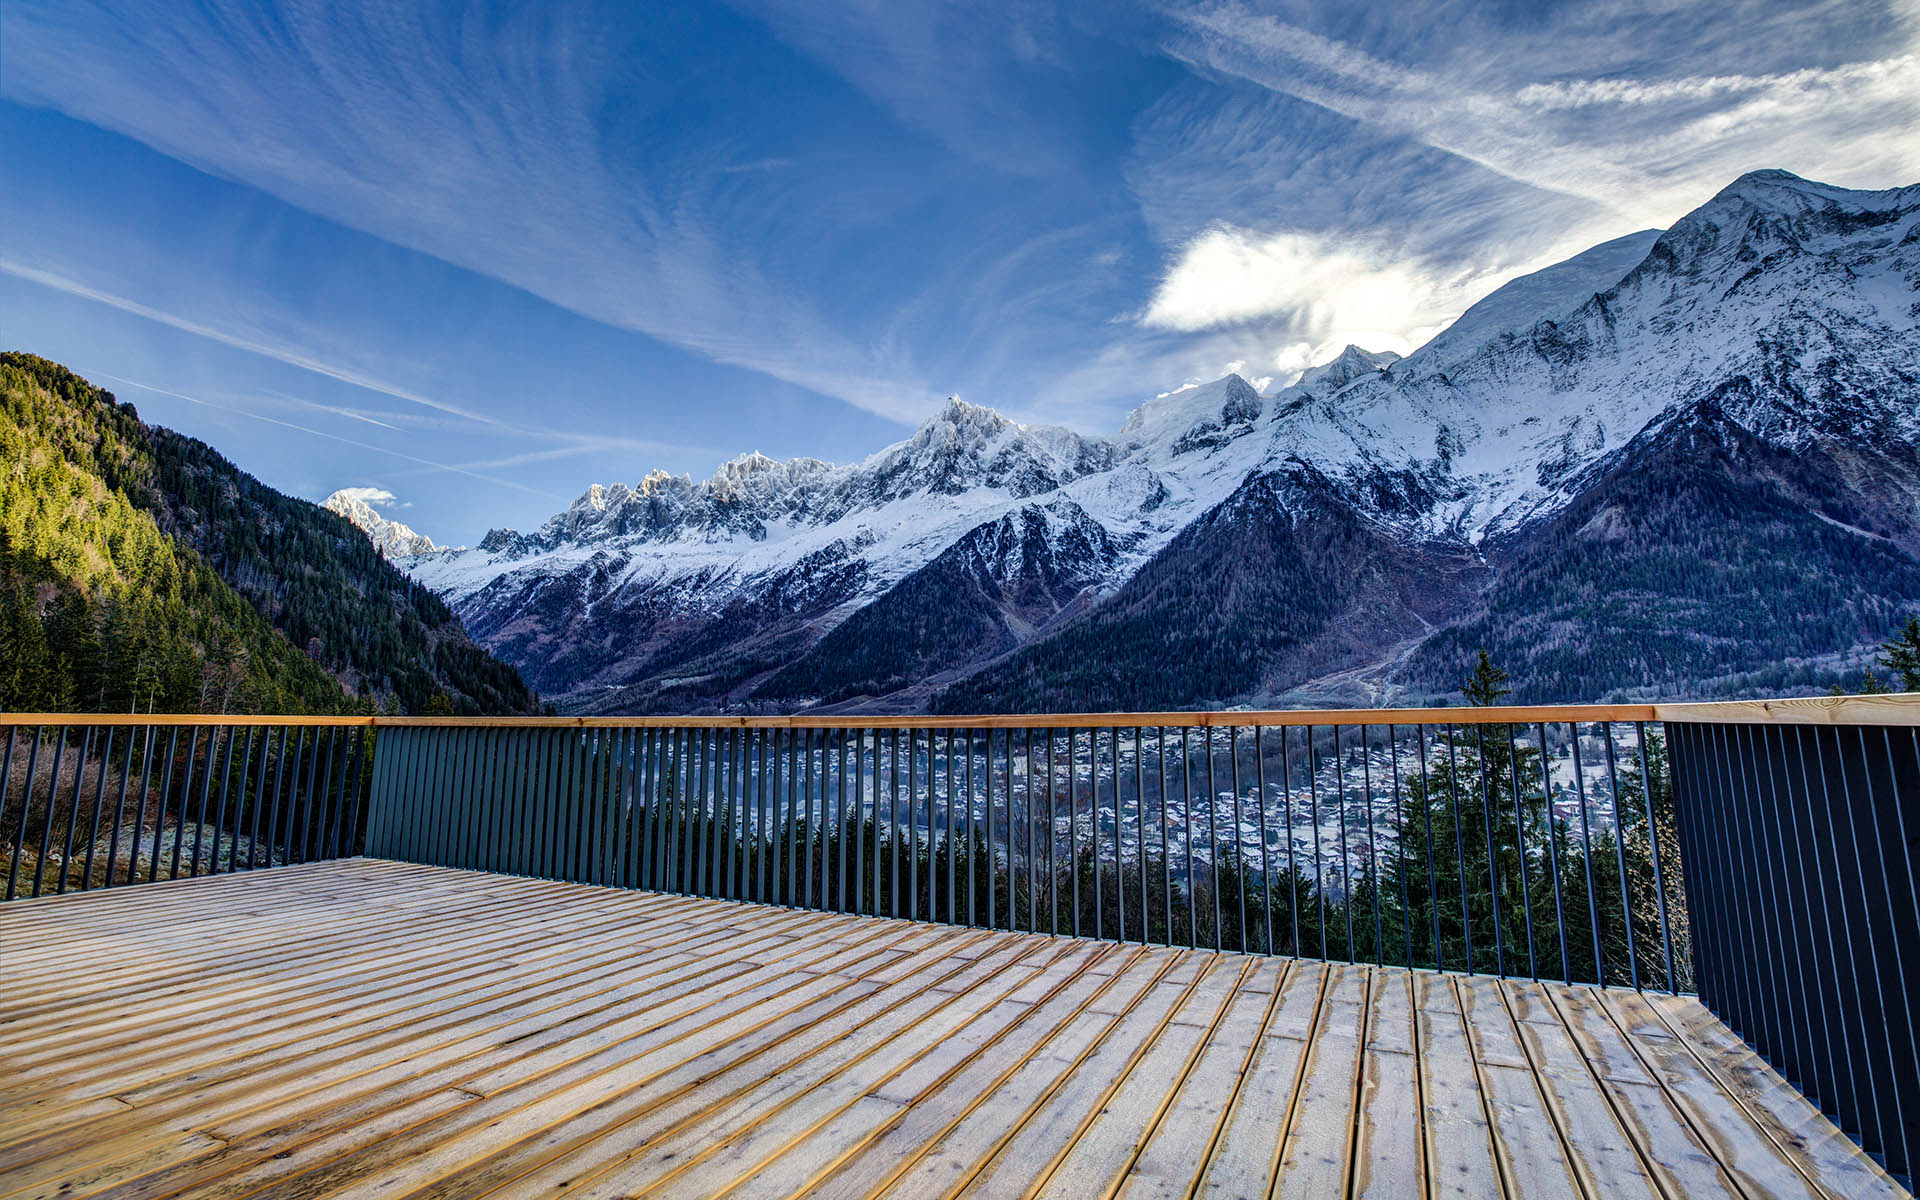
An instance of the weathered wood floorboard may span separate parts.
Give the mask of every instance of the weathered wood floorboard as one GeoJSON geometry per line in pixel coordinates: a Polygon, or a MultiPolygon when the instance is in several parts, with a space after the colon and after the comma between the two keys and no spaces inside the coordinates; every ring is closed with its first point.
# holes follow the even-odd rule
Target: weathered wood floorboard
{"type": "Polygon", "coordinates": [[[0,1197],[622,1196],[1408,1196],[1895,1197],[1905,1193],[1696,1002],[1589,988],[1125,945],[781,909],[359,859],[0,906],[0,1197]]]}

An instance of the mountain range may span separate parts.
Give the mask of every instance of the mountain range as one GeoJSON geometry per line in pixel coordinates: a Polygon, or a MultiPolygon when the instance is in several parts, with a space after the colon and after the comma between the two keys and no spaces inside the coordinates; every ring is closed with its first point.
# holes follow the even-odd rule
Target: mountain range
{"type": "Polygon", "coordinates": [[[596,485],[534,532],[494,530],[475,548],[411,553],[364,501],[345,515],[385,540],[386,553],[448,602],[474,636],[565,709],[584,712],[818,708],[966,712],[1411,700],[1450,695],[1476,650],[1487,648],[1528,702],[1728,694],[1828,680],[1920,605],[1920,186],[1865,193],[1765,170],[1744,176],[1671,227],[1622,237],[1501,287],[1405,359],[1354,348],[1265,393],[1235,375],[1149,400],[1110,437],[1021,423],[955,398],[905,440],[851,465],[744,455],[703,481],[654,471],[633,484],[596,485]]]}

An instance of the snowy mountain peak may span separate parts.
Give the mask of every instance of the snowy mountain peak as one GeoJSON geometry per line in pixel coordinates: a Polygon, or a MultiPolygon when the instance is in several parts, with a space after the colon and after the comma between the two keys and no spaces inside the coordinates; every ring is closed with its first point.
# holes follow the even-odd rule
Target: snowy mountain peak
{"type": "Polygon", "coordinates": [[[1384,371],[1402,357],[1393,351],[1371,352],[1350,343],[1334,359],[1304,371],[1290,386],[1317,394],[1331,394],[1340,390],[1360,377],[1384,371]]]}
{"type": "Polygon", "coordinates": [[[323,502],[323,507],[343,517],[366,534],[377,548],[388,558],[405,558],[434,553],[441,549],[427,536],[416,532],[405,524],[385,518],[373,507],[373,503],[391,503],[396,500],[392,492],[370,487],[357,487],[337,490],[323,502]]]}

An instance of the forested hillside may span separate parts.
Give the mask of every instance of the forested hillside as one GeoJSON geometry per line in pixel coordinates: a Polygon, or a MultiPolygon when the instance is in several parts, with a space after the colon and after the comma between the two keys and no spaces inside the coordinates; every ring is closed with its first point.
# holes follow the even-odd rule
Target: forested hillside
{"type": "Polygon", "coordinates": [[[0,708],[49,711],[271,711],[292,713],[361,710],[524,713],[539,704],[515,671],[474,645],[442,601],[388,565],[350,523],[317,506],[283,495],[241,471],[204,443],[142,423],[134,410],[54,362],[11,351],[0,358],[0,610],[0,708]]]}

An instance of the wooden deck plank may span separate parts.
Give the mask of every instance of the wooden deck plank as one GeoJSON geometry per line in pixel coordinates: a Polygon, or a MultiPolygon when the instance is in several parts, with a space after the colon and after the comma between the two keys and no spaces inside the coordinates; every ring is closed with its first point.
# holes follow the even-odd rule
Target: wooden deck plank
{"type": "MultiPolygon", "coordinates": [[[[265,1162],[257,1170],[269,1172],[290,1165],[297,1149],[303,1161],[333,1146],[353,1147],[358,1126],[387,1130],[410,1127],[409,1112],[433,1113],[449,1102],[455,1107],[487,1098],[488,1070],[515,1079],[578,1069],[599,1043],[618,1043],[621,1033],[671,1035],[676,1024],[684,1026],[702,1014],[751,1009],[755,1000],[778,995],[789,985],[778,963],[767,969],[704,970],[677,982],[667,997],[640,995],[637,1015],[618,1016],[620,1005],[602,1005],[571,1021],[557,1024],[542,1017],[522,1022],[521,1030],[508,1029],[387,1063],[380,1072],[360,1073],[335,1085],[301,1097],[297,1108],[277,1101],[203,1129],[223,1144],[219,1154],[174,1166],[196,1178],[214,1178],[240,1164],[265,1162]],[[316,1139],[326,1144],[316,1150],[308,1144],[316,1139]]],[[[834,944],[827,929],[793,943],[790,951],[800,963],[808,956],[848,956],[855,952],[834,944]]],[[[150,1157],[112,1165],[109,1178],[145,1177],[159,1167],[150,1157]]]]}
{"type": "Polygon", "coordinates": [[[444,1200],[475,1195],[1022,1195],[1399,1196],[1901,1196],[1891,1179],[1695,1001],[1617,991],[970,930],[356,859],[0,904],[0,1198],[401,1195],[444,1200]]]}
{"type": "Polygon", "coordinates": [[[1362,1080],[1362,1048],[1367,1034],[1369,970],[1360,967],[1335,965],[1320,1007],[1318,1026],[1309,1049],[1299,1108],[1282,1149],[1275,1187],[1280,1194],[1309,1196],[1346,1194],[1353,1172],[1353,1158],[1362,1080]]]}
{"type": "Polygon", "coordinates": [[[1306,1062],[1306,1052],[1315,1029],[1323,993],[1332,974],[1324,963],[1301,962],[1285,981],[1203,1174],[1201,1192],[1210,1197],[1265,1197],[1278,1164],[1306,1062]]]}
{"type": "Polygon", "coordinates": [[[800,1037],[786,1030],[753,1055],[720,1070],[693,1060],[682,1067],[694,1085],[673,1094],[664,1087],[649,1090],[644,1105],[616,1115],[615,1123],[565,1131],[572,1144],[511,1176],[501,1169],[508,1164],[492,1160],[456,1181],[462,1193],[475,1184],[490,1184],[496,1175],[511,1178],[515,1191],[557,1191],[568,1187],[574,1195],[603,1194],[645,1185],[705,1148],[715,1123],[742,1126],[835,1075],[872,1066],[882,1045],[896,1052],[939,1038],[993,998],[1014,987],[1018,978],[1008,968],[1028,957],[1044,957],[1058,948],[1001,934],[996,946],[979,959],[932,960],[893,987],[863,998],[833,1023],[844,1031],[814,1028],[820,1036],[800,1037]],[[624,1128],[618,1137],[605,1137],[601,1129],[624,1128]],[[948,990],[940,984],[958,981],[962,987],[948,990]]]}
{"type": "MultiPolygon", "coordinates": [[[[1694,998],[1631,996],[1631,1006],[1645,1005],[1662,1018],[1681,1044],[1688,1046],[1716,1080],[1747,1109],[1763,1120],[1770,1136],[1811,1171],[1817,1187],[1839,1197],[1898,1197],[1902,1190],[1877,1163],[1821,1115],[1810,1100],[1793,1088],[1694,998]]],[[[1625,996],[1619,1002],[1619,1009],[1630,1007],[1625,996]]]]}
{"type": "Polygon", "coordinates": [[[1426,1148],[1429,1156],[1427,1176],[1432,1195],[1456,1197],[1491,1197],[1503,1195],[1503,1183],[1493,1146],[1492,1133],[1458,998],[1450,977],[1422,973],[1414,978],[1418,1016],[1416,1026],[1426,1148]]]}
{"type": "Polygon", "coordinates": [[[1352,1196],[1391,1198],[1426,1195],[1424,1131],[1421,1119],[1411,974],[1399,971],[1376,972],[1370,982],[1370,1008],[1353,1168],[1352,1196]]]}

